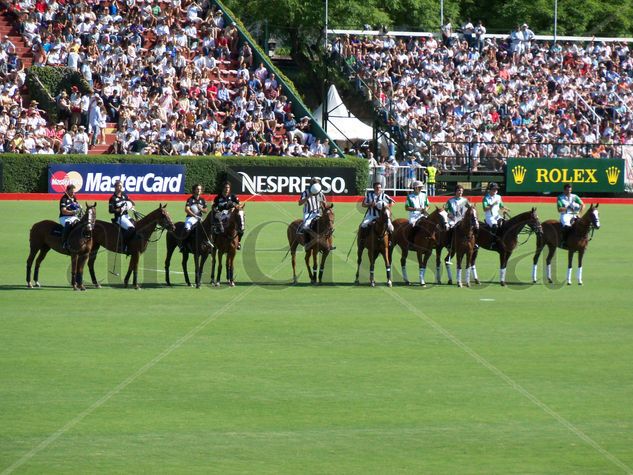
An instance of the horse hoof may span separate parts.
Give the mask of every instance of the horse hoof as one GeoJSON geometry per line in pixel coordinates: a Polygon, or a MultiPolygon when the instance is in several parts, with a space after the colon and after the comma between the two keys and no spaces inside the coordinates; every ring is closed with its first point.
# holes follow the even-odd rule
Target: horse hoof
{"type": "Polygon", "coordinates": [[[27,288],[33,288],[33,286],[31,282],[28,282],[27,284],[27,288]]]}
{"type": "Polygon", "coordinates": [[[426,288],[427,286],[427,284],[425,282],[421,282],[420,285],[422,288],[426,288]]]}
{"type": "Polygon", "coordinates": [[[200,284],[198,284],[194,287],[197,289],[200,289],[201,288],[200,284]]]}
{"type": "Polygon", "coordinates": [[[387,282],[387,286],[391,288],[392,287],[392,283],[393,282],[389,281],[387,282]]]}
{"type": "Polygon", "coordinates": [[[532,284],[537,284],[537,282],[538,281],[534,280],[533,279],[532,284]]]}
{"type": "Polygon", "coordinates": [[[479,279],[475,279],[474,281],[476,285],[480,285],[480,281],[479,279]]]}
{"type": "Polygon", "coordinates": [[[375,287],[376,283],[375,285],[375,282],[371,281],[373,282],[370,282],[370,287],[375,287]]]}
{"type": "Polygon", "coordinates": [[[549,284],[552,284],[553,282],[554,281],[550,278],[547,279],[549,284]]]}
{"type": "Polygon", "coordinates": [[[355,285],[359,285],[359,280],[355,280],[354,283],[355,285]]]}
{"type": "Polygon", "coordinates": [[[448,280],[447,283],[447,285],[453,285],[453,281],[452,280],[448,280]]]}
{"type": "Polygon", "coordinates": [[[230,282],[228,285],[231,287],[235,287],[235,283],[234,282],[230,282]]]}
{"type": "Polygon", "coordinates": [[[501,280],[500,285],[504,287],[506,286],[506,282],[504,281],[502,281],[501,280]]]}
{"type": "Polygon", "coordinates": [[[80,290],[79,287],[75,286],[72,287],[74,291],[78,291],[80,290]]]}
{"type": "Polygon", "coordinates": [[[93,283],[93,285],[95,289],[99,289],[102,288],[101,284],[97,283],[93,283]]]}
{"type": "Polygon", "coordinates": [[[86,291],[86,287],[82,285],[82,286],[79,287],[79,290],[82,291],[86,291]]]}
{"type": "Polygon", "coordinates": [[[567,283],[568,286],[571,286],[572,284],[571,280],[570,282],[569,280],[567,283]]]}
{"type": "Polygon", "coordinates": [[[40,288],[41,286],[39,282],[37,281],[34,283],[34,287],[40,288]]]}
{"type": "Polygon", "coordinates": [[[584,285],[583,284],[583,282],[579,281],[578,284],[580,286],[584,285]]]}
{"type": "Polygon", "coordinates": [[[457,284],[458,288],[462,288],[462,283],[460,282],[457,284]]]}
{"type": "Polygon", "coordinates": [[[409,286],[411,285],[411,282],[407,280],[405,280],[404,283],[404,285],[409,286]]]}

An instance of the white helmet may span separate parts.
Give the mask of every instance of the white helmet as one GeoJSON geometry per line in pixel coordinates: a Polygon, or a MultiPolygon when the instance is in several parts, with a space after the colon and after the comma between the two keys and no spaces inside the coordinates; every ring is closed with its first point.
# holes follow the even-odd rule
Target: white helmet
{"type": "Polygon", "coordinates": [[[322,191],[322,186],[318,183],[313,183],[310,188],[310,192],[312,195],[316,195],[322,191]]]}

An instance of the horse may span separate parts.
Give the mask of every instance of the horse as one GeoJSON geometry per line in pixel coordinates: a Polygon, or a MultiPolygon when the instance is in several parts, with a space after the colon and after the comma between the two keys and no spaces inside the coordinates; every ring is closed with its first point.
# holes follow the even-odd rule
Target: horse
{"type": "MultiPolygon", "coordinates": [[[[322,283],[325,263],[333,244],[334,220],[333,204],[329,204],[321,203],[321,215],[312,221],[310,228],[305,230],[310,239],[305,249],[305,261],[311,284],[317,285],[322,283]],[[321,253],[321,259],[317,277],[317,258],[319,253],[321,253]],[[313,263],[311,269],[310,264],[311,257],[313,263]]],[[[289,243],[292,263],[293,276],[292,283],[297,284],[296,265],[296,252],[299,245],[305,243],[305,235],[297,234],[303,220],[299,219],[289,223],[287,230],[287,238],[289,243]]]]}
{"type": "Polygon", "coordinates": [[[39,278],[39,267],[50,249],[60,253],[71,256],[71,284],[74,290],[86,291],[83,281],[83,270],[93,245],[93,235],[96,219],[96,202],[92,205],[86,204],[86,210],[79,221],[70,232],[67,239],[68,249],[62,247],[61,237],[63,229],[61,225],[51,220],[40,221],[32,226],[29,237],[30,250],[26,266],[26,274],[27,288],[40,287],[39,278]],[[37,254],[33,276],[33,282],[31,282],[31,267],[37,254]]]}
{"type": "Polygon", "coordinates": [[[375,261],[379,254],[383,256],[385,262],[387,278],[387,286],[392,287],[390,256],[391,252],[390,249],[391,241],[388,230],[389,222],[391,218],[391,209],[387,206],[383,206],[377,219],[375,220],[365,229],[359,227],[357,234],[357,269],[354,283],[359,285],[359,275],[363,252],[366,247],[370,264],[370,286],[375,287],[374,271],[375,261]]]}
{"type": "Polygon", "coordinates": [[[188,273],[187,265],[189,254],[192,253],[194,257],[195,273],[195,282],[196,288],[200,288],[202,274],[203,264],[212,248],[206,244],[210,239],[212,231],[212,213],[208,213],[205,219],[194,228],[189,236],[184,240],[178,237],[183,235],[184,231],[184,222],[179,222],[175,223],[175,232],[171,232],[167,234],[166,245],[165,274],[166,285],[171,286],[169,271],[171,258],[175,249],[181,244],[182,258],[182,268],[187,286],[192,286],[188,273]]]}
{"type": "Polygon", "coordinates": [[[133,273],[133,287],[139,290],[138,279],[138,264],[140,256],[147,248],[150,238],[157,226],[173,232],[175,227],[165,205],[160,204],[158,208],[140,219],[135,224],[135,233],[128,242],[126,251],[122,249],[121,231],[119,226],[113,222],[97,221],[93,235],[94,245],[88,261],[88,266],[93,283],[96,287],[100,287],[94,269],[94,264],[100,247],[116,253],[131,255],[128,270],[124,279],[124,288],[128,287],[130,277],[133,273]]]}
{"type": "Polygon", "coordinates": [[[584,254],[591,239],[589,235],[592,230],[600,228],[600,223],[598,209],[599,204],[593,205],[593,203],[583,216],[574,221],[565,242],[563,242],[563,232],[559,221],[555,220],[549,220],[542,223],[543,234],[537,239],[536,249],[533,260],[533,271],[532,273],[533,283],[536,283],[537,277],[537,268],[539,257],[545,245],[548,245],[548,254],[546,258],[547,270],[547,281],[552,284],[551,269],[551,262],[557,247],[567,248],[568,254],[567,285],[571,285],[573,254],[578,251],[578,260],[577,279],[579,285],[583,285],[582,278],[582,263],[584,254]]]}
{"type": "MultiPolygon", "coordinates": [[[[227,282],[230,287],[235,287],[234,274],[234,260],[237,250],[239,242],[239,234],[243,233],[245,228],[245,221],[244,204],[237,205],[230,209],[227,221],[224,227],[224,232],[215,235],[214,242],[215,246],[211,252],[211,284],[216,287],[220,287],[223,254],[226,254],[226,266],[227,282]],[[217,257],[217,280],[215,276],[216,255],[217,257]]],[[[207,256],[203,255],[200,269],[202,269],[207,256]]]]}
{"type": "Polygon", "coordinates": [[[422,287],[426,285],[424,277],[428,260],[433,250],[437,248],[438,243],[441,234],[449,229],[447,212],[437,207],[430,215],[421,217],[416,223],[414,227],[413,242],[410,241],[410,235],[411,227],[407,219],[398,219],[393,222],[394,227],[393,240],[394,244],[401,248],[402,254],[400,262],[402,270],[403,279],[406,285],[410,285],[406,267],[406,261],[409,250],[415,250],[418,258],[420,283],[422,287]]]}
{"type": "MultiPolygon", "coordinates": [[[[477,212],[474,205],[468,205],[463,217],[453,228],[450,251],[448,259],[456,254],[457,256],[457,286],[462,288],[462,260],[466,256],[466,270],[465,283],[466,287],[470,287],[470,277],[471,269],[474,264],[474,260],[476,241],[476,236],[479,229],[479,222],[477,218],[477,212]]],[[[451,280],[449,271],[449,284],[451,280]]]]}
{"type": "MultiPolygon", "coordinates": [[[[504,222],[498,231],[498,236],[496,240],[491,229],[484,223],[480,223],[480,228],[476,238],[476,242],[479,247],[499,253],[500,267],[499,274],[501,287],[506,285],[506,272],[507,264],[512,254],[518,245],[518,236],[525,226],[529,227],[531,231],[537,235],[537,239],[543,232],[541,224],[536,212],[534,206],[531,210],[519,214],[504,222]]],[[[472,274],[476,283],[479,284],[476,268],[476,261],[478,254],[478,248],[476,248],[472,266],[472,274]]]]}

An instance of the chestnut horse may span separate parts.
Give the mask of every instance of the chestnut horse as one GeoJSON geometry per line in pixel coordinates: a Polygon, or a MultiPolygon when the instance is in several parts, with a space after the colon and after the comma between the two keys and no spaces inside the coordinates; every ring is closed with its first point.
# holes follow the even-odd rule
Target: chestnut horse
{"type": "MultiPolygon", "coordinates": [[[[325,263],[333,244],[334,220],[333,204],[329,204],[321,203],[321,215],[312,221],[310,229],[306,229],[305,233],[309,235],[309,242],[305,249],[305,261],[309,276],[312,284],[321,284],[324,271],[325,263]],[[320,252],[321,256],[320,266],[318,270],[318,281],[317,278],[317,257],[320,252]],[[311,270],[310,263],[311,257],[313,262],[311,270]]],[[[293,277],[292,283],[297,284],[296,265],[296,252],[299,245],[304,244],[305,234],[296,234],[303,220],[299,219],[289,224],[287,230],[287,238],[289,243],[292,263],[293,277]]]]}
{"type": "Polygon", "coordinates": [[[537,241],[536,250],[533,260],[533,271],[532,275],[533,281],[536,284],[538,259],[545,245],[548,245],[548,253],[546,258],[547,270],[547,281],[552,284],[551,265],[551,261],[555,254],[557,246],[560,246],[568,250],[568,264],[566,280],[568,285],[571,285],[572,266],[574,253],[578,251],[578,263],[577,276],[578,284],[582,286],[582,267],[583,257],[590,240],[590,232],[594,229],[600,229],[600,223],[598,209],[599,204],[594,205],[592,204],[582,217],[575,220],[567,237],[566,242],[563,242],[563,235],[562,228],[559,221],[555,220],[549,220],[542,223],[542,227],[543,231],[541,236],[537,241]]]}
{"type": "Polygon", "coordinates": [[[91,206],[86,203],[86,209],[82,217],[69,233],[67,241],[69,249],[64,249],[61,242],[62,226],[51,220],[40,221],[32,226],[29,237],[30,251],[27,261],[26,270],[27,287],[40,287],[39,278],[39,267],[50,249],[60,253],[71,256],[71,283],[74,290],[86,290],[83,281],[83,269],[93,246],[93,232],[96,220],[96,202],[91,206]],[[31,283],[31,268],[36,255],[38,255],[35,265],[33,276],[34,281],[31,283]]]}
{"type": "Polygon", "coordinates": [[[212,212],[207,214],[204,220],[195,227],[184,241],[177,236],[184,236],[184,222],[179,222],[175,223],[175,232],[171,232],[167,234],[166,243],[166,257],[164,266],[165,272],[165,280],[167,285],[171,287],[170,276],[170,263],[173,253],[180,243],[181,247],[182,256],[182,268],[187,286],[192,286],[188,273],[187,265],[189,254],[192,253],[194,257],[195,275],[195,286],[199,289],[201,284],[203,264],[211,251],[211,247],[206,244],[210,239],[212,232],[212,212]]]}
{"type": "Polygon", "coordinates": [[[375,287],[374,269],[376,260],[379,254],[383,256],[386,268],[387,280],[387,286],[392,287],[390,256],[391,252],[390,250],[391,240],[388,231],[388,225],[391,218],[391,210],[388,206],[384,206],[380,211],[379,217],[375,220],[365,229],[359,227],[357,234],[357,269],[355,279],[355,284],[359,284],[359,276],[363,253],[364,249],[367,248],[370,265],[370,286],[375,287]]]}
{"type": "Polygon", "coordinates": [[[393,237],[394,245],[398,245],[401,248],[402,254],[400,262],[401,263],[402,273],[405,284],[410,285],[406,267],[406,260],[410,249],[416,251],[418,260],[420,284],[426,286],[425,275],[427,263],[433,250],[437,248],[442,234],[448,230],[448,217],[446,211],[437,207],[430,215],[421,217],[416,223],[414,227],[413,242],[409,242],[411,226],[407,219],[398,219],[393,221],[394,229],[393,237]]]}
{"type": "MultiPolygon", "coordinates": [[[[506,272],[507,264],[512,254],[518,245],[518,236],[525,226],[526,226],[539,237],[543,232],[542,227],[534,207],[529,211],[521,213],[504,222],[501,226],[497,233],[496,241],[490,228],[485,223],[480,223],[480,228],[477,234],[476,242],[479,247],[499,253],[500,267],[499,271],[500,285],[505,287],[506,283],[506,272]]],[[[475,254],[473,258],[472,271],[472,275],[476,283],[479,284],[476,268],[476,261],[478,254],[478,249],[475,249],[475,254]]]]}
{"type": "MultiPolygon", "coordinates": [[[[230,209],[227,221],[224,225],[224,232],[215,235],[214,242],[215,246],[211,252],[211,285],[219,287],[221,281],[222,261],[223,255],[226,254],[226,266],[227,282],[230,287],[235,287],[234,274],[234,261],[239,241],[238,234],[244,233],[245,225],[245,221],[244,204],[237,205],[230,209]],[[217,257],[217,278],[215,277],[216,263],[216,255],[217,257]]],[[[203,254],[200,266],[201,271],[207,257],[203,254]]]]}
{"type": "Polygon", "coordinates": [[[157,227],[173,232],[175,227],[165,205],[160,204],[158,208],[142,218],[135,223],[135,233],[129,241],[127,247],[127,251],[123,251],[120,227],[112,222],[97,221],[93,235],[94,242],[92,252],[88,261],[88,265],[94,286],[100,287],[95,274],[94,265],[99,250],[102,246],[109,251],[122,254],[127,254],[131,256],[128,270],[124,279],[124,287],[128,287],[130,277],[133,273],[133,287],[139,290],[138,279],[138,266],[140,255],[146,250],[152,234],[157,227]]]}
{"type": "MultiPolygon", "coordinates": [[[[462,261],[466,256],[466,270],[465,283],[466,287],[470,287],[470,278],[471,268],[474,264],[475,249],[476,243],[476,235],[479,229],[479,222],[477,218],[477,212],[474,205],[468,204],[463,217],[453,228],[449,258],[456,254],[457,256],[457,286],[462,288],[462,261]]],[[[449,273],[449,284],[451,279],[449,273]]]]}

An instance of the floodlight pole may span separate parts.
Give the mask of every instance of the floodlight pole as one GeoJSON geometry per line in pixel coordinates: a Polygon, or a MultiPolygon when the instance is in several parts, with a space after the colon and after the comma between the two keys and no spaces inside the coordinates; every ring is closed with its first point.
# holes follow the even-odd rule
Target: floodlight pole
{"type": "Polygon", "coordinates": [[[553,37],[554,43],[555,45],[557,41],[557,27],[558,7],[558,0],[554,0],[554,33],[553,37]]]}
{"type": "Polygon", "coordinates": [[[444,0],[440,0],[440,29],[444,24],[444,0]]]}

